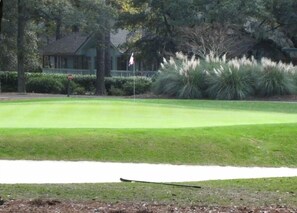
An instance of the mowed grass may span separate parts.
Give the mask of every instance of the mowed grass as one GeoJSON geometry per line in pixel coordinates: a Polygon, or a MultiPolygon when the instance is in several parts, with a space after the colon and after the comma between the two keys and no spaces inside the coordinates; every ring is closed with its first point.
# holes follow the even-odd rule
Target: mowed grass
{"type": "Polygon", "coordinates": [[[297,123],[297,115],[296,104],[284,103],[276,103],[272,104],[249,102],[230,102],[232,103],[217,101],[179,101],[173,100],[172,102],[165,100],[140,100],[135,102],[132,100],[114,100],[110,99],[102,100],[62,100],[24,101],[4,102],[0,103],[0,128],[113,128],[120,128],[124,129],[133,128],[154,128],[158,129],[163,128],[181,128],[204,127],[262,124],[297,123]]]}
{"type": "Polygon", "coordinates": [[[55,160],[83,160],[98,161],[164,163],[179,164],[221,165],[248,166],[284,166],[297,167],[297,151],[296,138],[297,126],[293,124],[281,124],[276,125],[236,126],[229,127],[178,129],[152,129],[148,130],[144,129],[85,129],[0,129],[0,159],[7,159],[55,160]]]}
{"type": "MultiPolygon", "coordinates": [[[[109,99],[102,100],[60,99],[12,101],[0,102],[0,159],[61,160],[82,160],[184,164],[250,166],[297,167],[297,104],[291,103],[219,101],[159,100],[131,100],[109,99]]],[[[180,205],[263,206],[275,205],[297,207],[297,178],[276,178],[270,179],[215,181],[192,183],[190,185],[201,185],[202,189],[182,188],[149,184],[127,183],[105,184],[30,185],[0,185],[0,195],[4,200],[17,199],[53,199],[77,201],[97,201],[110,203],[115,202],[176,204],[180,205]]]]}
{"type": "Polygon", "coordinates": [[[56,100],[47,100],[13,101],[0,103],[0,159],[62,160],[87,160],[121,162],[137,162],[183,164],[218,165],[251,166],[282,166],[297,167],[297,105],[292,103],[242,102],[210,101],[160,100],[125,100],[107,99],[103,100],[67,99],[58,99],[56,100]]]}

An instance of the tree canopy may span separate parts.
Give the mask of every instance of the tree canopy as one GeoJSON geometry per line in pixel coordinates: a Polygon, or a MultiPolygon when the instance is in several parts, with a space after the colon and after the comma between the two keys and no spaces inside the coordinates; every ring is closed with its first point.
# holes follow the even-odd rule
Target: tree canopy
{"type": "MultiPolygon", "coordinates": [[[[240,0],[113,0],[22,0],[0,0],[0,43],[1,47],[0,58],[0,70],[17,70],[18,60],[23,58],[24,71],[31,71],[40,69],[41,63],[39,56],[39,50],[54,40],[62,38],[70,33],[79,31],[94,35],[97,42],[97,52],[101,51],[100,58],[97,58],[97,66],[100,71],[99,76],[103,73],[110,75],[108,70],[109,64],[108,42],[111,28],[125,28],[131,31],[131,38],[127,44],[127,49],[136,53],[138,57],[147,62],[159,64],[163,58],[178,51],[183,51],[193,54],[200,54],[204,48],[205,52],[215,49],[222,54],[240,46],[241,52],[262,56],[256,52],[261,48],[261,42],[267,42],[280,51],[285,47],[297,47],[297,0],[256,0],[252,1],[240,0]],[[230,45],[232,40],[237,45],[230,45]]],[[[103,87],[96,92],[104,94],[103,87]]],[[[100,81],[102,85],[102,75],[100,81]]]]}

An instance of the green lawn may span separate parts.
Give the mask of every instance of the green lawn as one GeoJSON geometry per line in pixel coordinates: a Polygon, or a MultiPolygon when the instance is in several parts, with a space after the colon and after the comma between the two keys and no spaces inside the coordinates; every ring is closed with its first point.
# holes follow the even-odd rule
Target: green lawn
{"type": "Polygon", "coordinates": [[[0,103],[0,128],[113,128],[120,128],[124,129],[131,128],[180,128],[203,127],[226,126],[239,125],[293,123],[297,123],[297,115],[296,104],[284,103],[275,103],[273,104],[249,102],[233,102],[211,101],[178,101],[174,100],[171,102],[167,100],[142,100],[134,102],[131,100],[114,100],[110,99],[102,100],[64,100],[54,100],[10,102],[4,102],[0,103]]]}
{"type": "Polygon", "coordinates": [[[124,162],[134,162],[213,165],[258,166],[284,166],[297,167],[297,148],[296,144],[297,124],[297,105],[290,103],[244,102],[164,100],[128,100],[112,99],[98,100],[76,99],[51,99],[49,100],[11,101],[0,103],[0,159],[66,160],[86,160],[124,162]]]}
{"type": "MultiPolygon", "coordinates": [[[[0,101],[0,159],[64,160],[82,160],[184,164],[250,166],[282,166],[297,167],[297,103],[226,101],[153,100],[143,100],[115,99],[73,99],[56,99],[13,101],[0,101]]],[[[187,189],[147,184],[129,184],[125,183],[111,184],[30,185],[0,185],[0,195],[5,199],[29,199],[44,198],[68,200],[99,200],[105,202],[147,202],[170,203],[190,205],[232,205],[245,206],[286,205],[296,207],[296,192],[297,178],[279,178],[273,179],[218,181],[191,183],[201,185],[203,189],[187,189]]]]}
{"type": "Polygon", "coordinates": [[[75,160],[86,160],[128,162],[167,163],[180,164],[198,164],[256,166],[286,166],[297,167],[297,152],[296,139],[297,125],[293,124],[279,124],[275,125],[258,125],[242,126],[220,127],[212,127],[181,129],[0,129],[0,158],[4,159],[75,160]]]}

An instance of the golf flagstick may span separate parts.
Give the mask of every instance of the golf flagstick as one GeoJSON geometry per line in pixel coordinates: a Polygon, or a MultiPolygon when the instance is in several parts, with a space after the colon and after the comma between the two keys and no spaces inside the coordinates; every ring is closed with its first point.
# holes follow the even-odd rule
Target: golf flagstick
{"type": "Polygon", "coordinates": [[[132,53],[130,58],[129,61],[129,66],[131,66],[132,64],[133,68],[132,66],[133,70],[133,79],[134,77],[133,82],[133,89],[134,103],[135,101],[135,82],[136,78],[135,73],[135,64],[134,57],[134,53],[132,53]]]}

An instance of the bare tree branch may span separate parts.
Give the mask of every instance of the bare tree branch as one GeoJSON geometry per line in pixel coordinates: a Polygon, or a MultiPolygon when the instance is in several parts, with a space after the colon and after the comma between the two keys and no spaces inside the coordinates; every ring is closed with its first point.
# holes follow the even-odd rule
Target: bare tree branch
{"type": "Polygon", "coordinates": [[[180,49],[182,49],[186,52],[204,57],[211,52],[217,56],[221,57],[225,54],[234,57],[246,53],[252,45],[248,45],[248,43],[251,43],[251,40],[242,37],[238,31],[231,28],[231,26],[224,26],[220,24],[215,23],[213,24],[206,24],[192,28],[182,28],[178,30],[182,38],[182,42],[180,44],[180,49]]]}

